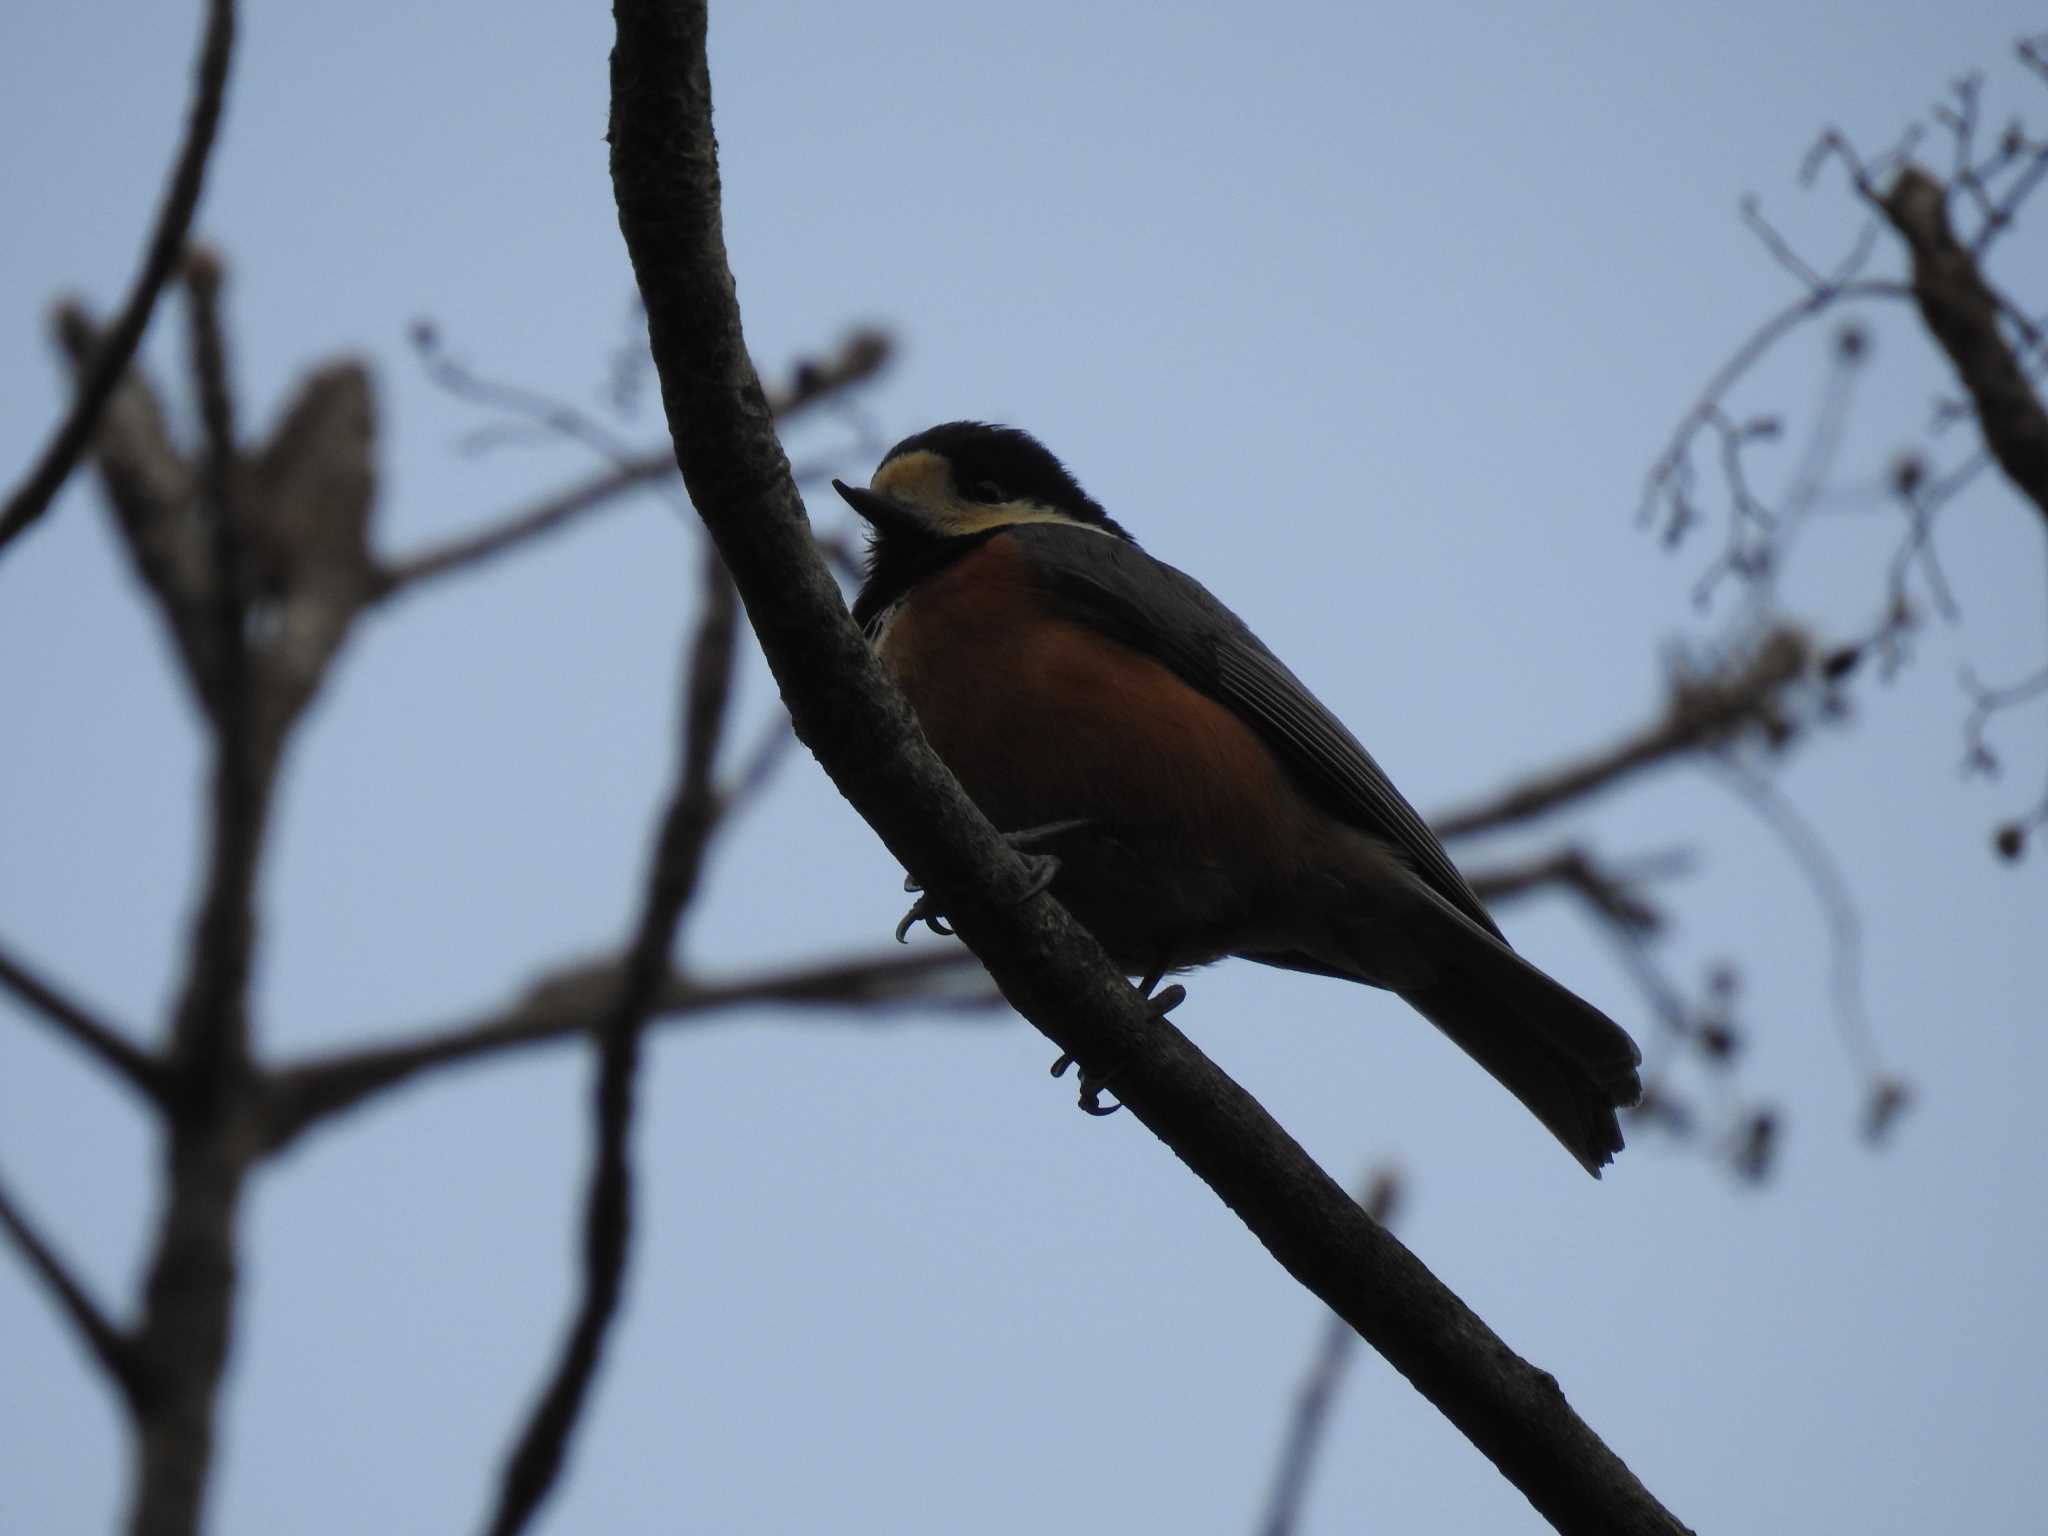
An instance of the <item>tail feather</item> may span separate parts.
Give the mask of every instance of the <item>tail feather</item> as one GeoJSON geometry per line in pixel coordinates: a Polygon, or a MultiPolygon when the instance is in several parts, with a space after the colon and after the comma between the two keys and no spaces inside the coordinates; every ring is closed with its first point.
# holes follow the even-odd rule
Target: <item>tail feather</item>
{"type": "Polygon", "coordinates": [[[1394,990],[1516,1096],[1596,1178],[1624,1145],[1616,1111],[1641,1101],[1640,1051],[1626,1031],[1596,1008],[1522,958],[1504,940],[1484,930],[1418,881],[1411,893],[1425,897],[1400,920],[1361,922],[1344,944],[1318,953],[1305,949],[1248,951],[1245,957],[1271,966],[1358,981],[1394,990]]]}
{"type": "Polygon", "coordinates": [[[1616,1111],[1641,1101],[1640,1051],[1629,1035],[1602,1012],[1528,962],[1504,942],[1446,908],[1435,935],[1433,973],[1423,986],[1399,988],[1402,996],[1518,1098],[1595,1177],[1624,1145],[1616,1111]]]}
{"type": "Polygon", "coordinates": [[[1524,976],[1503,989],[1467,974],[1444,979],[1429,987],[1404,993],[1405,999],[1519,1099],[1595,1177],[1624,1145],[1616,1110],[1637,1103],[1642,1092],[1633,1060],[1613,1054],[1613,1040],[1629,1038],[1595,1009],[1533,967],[1524,966],[1524,976]]]}

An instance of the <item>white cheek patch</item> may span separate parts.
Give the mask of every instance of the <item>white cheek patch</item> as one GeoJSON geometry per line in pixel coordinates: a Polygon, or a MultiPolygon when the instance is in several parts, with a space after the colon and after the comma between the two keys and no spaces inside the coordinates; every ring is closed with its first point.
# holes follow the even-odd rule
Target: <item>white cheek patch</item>
{"type": "Polygon", "coordinates": [[[955,536],[977,533],[995,528],[1026,524],[1054,524],[1083,529],[1114,538],[1115,534],[1098,524],[1077,519],[1055,509],[1036,503],[1022,500],[992,505],[973,503],[956,499],[939,513],[938,521],[943,533],[955,536]]]}
{"type": "Polygon", "coordinates": [[[931,512],[956,499],[952,489],[950,469],[943,459],[929,451],[916,451],[891,460],[876,471],[870,482],[870,490],[902,505],[931,512]]]}
{"type": "Polygon", "coordinates": [[[972,501],[960,495],[954,486],[951,468],[941,456],[920,449],[890,461],[877,470],[870,483],[870,490],[885,497],[916,518],[937,537],[960,537],[1022,523],[1061,524],[1090,530],[1111,537],[1117,537],[1107,529],[1030,500],[1020,499],[993,505],[972,501]]]}

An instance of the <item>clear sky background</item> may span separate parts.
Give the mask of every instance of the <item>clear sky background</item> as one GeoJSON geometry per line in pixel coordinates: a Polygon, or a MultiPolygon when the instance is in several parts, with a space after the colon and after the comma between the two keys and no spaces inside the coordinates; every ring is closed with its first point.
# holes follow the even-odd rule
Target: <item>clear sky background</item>
{"type": "MultiPolygon", "coordinates": [[[[1321,693],[1425,811],[1464,801],[1649,716],[1670,644],[1713,625],[1686,601],[1707,543],[1669,555],[1632,523],[1643,471],[1710,370],[1792,286],[1737,217],[1746,190],[1819,259],[1840,252],[1859,223],[1835,176],[1802,193],[1796,164],[1824,124],[1876,149],[1979,65],[2000,112],[2048,113],[2009,45],[2041,17],[2016,3],[1764,6],[718,5],[712,35],[728,235],[751,344],[770,375],[861,321],[893,327],[904,353],[860,411],[874,441],[968,414],[1030,426],[1156,554],[1200,575],[1321,693]]],[[[1873,1026],[1918,1101],[1882,1151],[1857,1139],[1861,1087],[1830,1022],[1825,922],[1783,848],[1704,774],[1669,773],[1517,846],[1578,834],[1608,853],[1696,847],[1665,958],[1685,981],[1734,956],[1755,1030],[1740,1082],[1786,1119],[1777,1177],[1760,1189],[1645,1131],[1601,1184],[1395,999],[1240,964],[1202,974],[1176,1018],[1340,1177],[1391,1157],[1409,1177],[1401,1236],[1570,1399],[1672,1509],[1702,1532],[2038,1530],[2048,1413],[2043,863],[1994,864],[1989,827],[2032,799],[2048,750],[2039,713],[2002,723],[2003,781],[1961,780],[1959,665],[2011,679],[2048,647],[2039,518],[1989,482],[1948,517],[1940,543],[1965,613],[1785,776],[1860,894],[1873,1026]]],[[[846,1023],[758,1016],[658,1038],[637,1129],[642,1217],[622,1325],[545,1531],[1244,1531],[1258,1510],[1319,1309],[1138,1124],[1078,1116],[1041,1037],[1012,1020],[846,1023]]],[[[461,453],[478,416],[428,385],[404,338],[423,315],[475,366],[598,408],[632,294],[605,171],[606,7],[362,3],[252,6],[199,227],[224,249],[244,420],[266,424],[308,365],[341,351],[369,358],[379,387],[380,537],[395,551],[478,524],[589,467],[562,446],[461,453]]],[[[267,881],[257,992],[264,1049],[285,1054],[466,1016],[624,933],[672,747],[675,664],[696,547],[686,514],[648,495],[546,548],[383,614],[361,632],[295,744],[267,881]]],[[[567,1310],[586,1141],[586,1058],[560,1048],[408,1090],[304,1144],[256,1183],[211,1514],[220,1533],[471,1529],[567,1310]]],[[[80,481],[0,564],[0,936],[114,1017],[154,1036],[175,982],[194,883],[201,737],[91,488],[80,481]]],[[[64,398],[41,316],[63,289],[111,307],[130,274],[182,114],[197,23],[192,6],[10,6],[0,20],[0,465],[11,482],[64,398]]],[[[157,1146],[127,1100],[0,999],[0,1171],[112,1306],[127,1314],[155,1207],[157,1146]]],[[[807,757],[718,854],[683,952],[708,971],[882,944],[901,907],[897,869],[807,757]]],[[[123,1505],[126,1465],[118,1408],[12,1257],[0,1261],[0,1530],[103,1531],[123,1505]]],[[[1377,1357],[1362,1356],[1341,1400],[1307,1529],[1440,1532],[1541,1530],[1523,1500],[1377,1357]]],[[[1896,525],[1884,509],[1822,520],[1801,548],[1787,600],[1826,635],[1871,619],[1896,525]]],[[[1885,328],[1842,478],[1872,483],[1946,381],[1923,340],[1885,328]]],[[[1517,944],[1648,1037],[1655,1028],[1608,945],[1554,898],[1505,912],[1517,944]]],[[[1811,412],[1820,337],[1762,379],[1747,408],[1811,412]]],[[[791,451],[864,479],[873,453],[840,419],[807,425],[791,451]]],[[[2038,304],[2048,204],[1997,270],[2038,304]]],[[[753,663],[743,722],[766,719],[773,694],[753,663]]],[[[161,371],[179,356],[168,313],[147,352],[161,371]]]]}

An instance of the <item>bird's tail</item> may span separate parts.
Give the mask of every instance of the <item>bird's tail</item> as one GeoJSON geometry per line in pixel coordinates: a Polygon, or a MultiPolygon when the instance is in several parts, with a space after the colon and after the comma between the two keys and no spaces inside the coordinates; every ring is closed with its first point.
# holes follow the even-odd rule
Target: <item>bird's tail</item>
{"type": "Polygon", "coordinates": [[[1640,1051],[1622,1027],[1462,916],[1445,910],[1443,916],[1455,928],[1443,930],[1447,949],[1427,984],[1400,994],[1519,1099],[1595,1177],[1624,1145],[1616,1112],[1641,1100],[1640,1051]]]}

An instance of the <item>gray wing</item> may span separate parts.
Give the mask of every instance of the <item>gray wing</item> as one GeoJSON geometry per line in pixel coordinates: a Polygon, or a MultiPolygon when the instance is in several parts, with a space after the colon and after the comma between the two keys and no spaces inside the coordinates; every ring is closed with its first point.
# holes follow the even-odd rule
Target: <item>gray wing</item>
{"type": "Polygon", "coordinates": [[[1255,727],[1275,752],[1334,815],[1392,845],[1439,896],[1498,939],[1501,933],[1436,837],[1354,736],[1232,612],[1189,575],[1154,559],[1132,543],[1087,529],[1028,523],[1011,530],[1029,552],[1039,581],[1059,608],[1162,662],[1189,684],[1224,704],[1255,727]]]}

